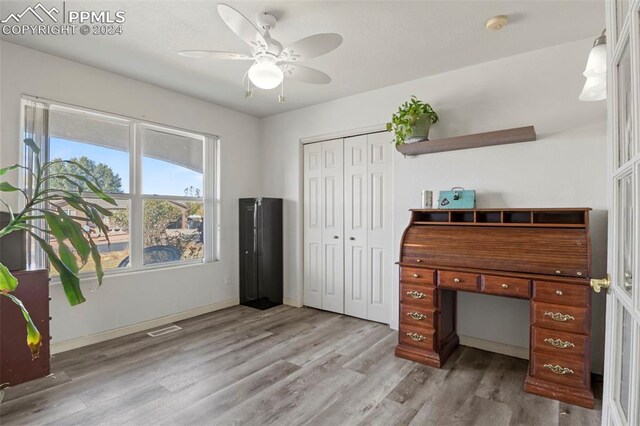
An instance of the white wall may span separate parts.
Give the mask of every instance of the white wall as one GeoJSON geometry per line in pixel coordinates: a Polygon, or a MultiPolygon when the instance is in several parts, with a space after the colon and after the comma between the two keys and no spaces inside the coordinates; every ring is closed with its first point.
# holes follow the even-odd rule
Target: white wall
{"type": "Polygon", "coordinates": [[[82,285],[88,302],[70,308],[59,284],[51,286],[51,331],[54,344],[209,305],[237,303],[238,293],[238,229],[237,198],[245,196],[254,196],[261,191],[259,170],[260,166],[259,119],[148,84],[8,43],[0,42],[1,110],[0,163],[4,166],[17,162],[20,143],[19,124],[21,95],[26,94],[66,103],[166,124],[190,130],[219,135],[221,140],[221,193],[222,201],[221,224],[221,260],[215,263],[138,273],[105,277],[103,286],[95,292],[89,291],[97,285],[93,279],[83,280],[82,285]],[[231,276],[231,285],[225,285],[225,276],[231,276]]]}
{"type": "MultiPolygon", "coordinates": [[[[583,206],[592,207],[594,276],[603,275],[606,267],[606,107],[604,102],[580,103],[577,97],[583,83],[582,73],[592,40],[588,39],[518,55],[400,84],[263,119],[262,153],[264,164],[262,179],[266,195],[285,198],[285,296],[300,301],[302,297],[301,226],[302,190],[301,185],[300,138],[365,127],[386,122],[399,104],[414,94],[432,104],[442,120],[432,128],[431,139],[535,124],[538,137],[536,142],[451,152],[408,158],[396,153],[394,163],[394,235],[398,244],[409,219],[408,209],[419,207],[421,189],[441,190],[456,186],[477,189],[479,207],[552,207],[583,206]]],[[[528,347],[529,302],[482,295],[460,293],[458,297],[458,334],[520,347],[528,347]]],[[[603,296],[594,296],[594,370],[600,371],[602,360],[604,309],[603,296]]],[[[411,60],[438,60],[417,55],[411,60]]],[[[392,294],[397,295],[397,273],[392,294]]]]}

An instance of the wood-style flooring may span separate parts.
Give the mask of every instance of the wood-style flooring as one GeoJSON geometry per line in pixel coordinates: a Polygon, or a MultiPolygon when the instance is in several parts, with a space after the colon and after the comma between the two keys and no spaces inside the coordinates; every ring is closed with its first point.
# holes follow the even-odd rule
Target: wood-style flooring
{"type": "Polygon", "coordinates": [[[312,309],[281,306],[265,311],[239,306],[178,322],[181,331],[155,338],[139,333],[56,355],[52,362],[53,376],[9,389],[0,408],[0,424],[111,425],[125,424],[138,425],[359,425],[590,425],[600,424],[600,400],[596,410],[589,410],[526,393],[522,390],[528,361],[461,346],[441,370],[394,357],[397,334],[384,325],[312,309]]]}

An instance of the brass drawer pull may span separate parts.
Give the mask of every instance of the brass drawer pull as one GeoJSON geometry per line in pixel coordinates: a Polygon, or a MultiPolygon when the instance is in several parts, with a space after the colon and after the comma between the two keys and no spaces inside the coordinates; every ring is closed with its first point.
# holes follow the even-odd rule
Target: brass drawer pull
{"type": "Polygon", "coordinates": [[[420,259],[416,259],[417,264],[418,263],[421,263],[423,261],[420,259]]]}
{"type": "Polygon", "coordinates": [[[560,290],[556,290],[555,294],[558,296],[563,296],[563,292],[560,290]]]}
{"type": "Polygon", "coordinates": [[[575,346],[576,345],[569,341],[563,341],[560,339],[547,338],[543,341],[557,348],[563,349],[570,348],[574,348],[575,346]]]}
{"type": "Polygon", "coordinates": [[[406,294],[416,299],[421,299],[426,297],[426,294],[416,291],[410,291],[406,293],[406,294]]]}
{"type": "Polygon", "coordinates": [[[426,339],[426,337],[421,335],[417,333],[413,333],[409,332],[410,333],[406,333],[408,337],[415,341],[425,341],[426,339]]]}
{"type": "Polygon", "coordinates": [[[509,285],[505,283],[504,283],[500,286],[504,289],[508,289],[509,287],[509,285]]]}
{"type": "Polygon", "coordinates": [[[562,273],[560,270],[556,270],[555,273],[559,275],[562,273]]]}
{"type": "Polygon", "coordinates": [[[454,281],[455,283],[459,283],[462,281],[458,278],[454,278],[453,282],[454,281]]]}
{"type": "Polygon", "coordinates": [[[415,312],[409,312],[405,315],[407,315],[414,319],[419,321],[424,319],[428,317],[427,316],[421,313],[415,312]]]}
{"type": "Polygon", "coordinates": [[[420,275],[416,273],[414,273],[413,276],[415,278],[420,278],[420,275]]]}
{"type": "Polygon", "coordinates": [[[549,369],[555,374],[562,375],[570,374],[574,374],[574,371],[571,369],[563,367],[559,365],[546,364],[542,367],[549,369]]]}
{"type": "Polygon", "coordinates": [[[565,322],[571,320],[575,320],[575,317],[572,316],[567,314],[563,314],[559,312],[556,313],[552,312],[545,312],[544,315],[545,317],[549,317],[553,320],[559,322],[565,322]]]}

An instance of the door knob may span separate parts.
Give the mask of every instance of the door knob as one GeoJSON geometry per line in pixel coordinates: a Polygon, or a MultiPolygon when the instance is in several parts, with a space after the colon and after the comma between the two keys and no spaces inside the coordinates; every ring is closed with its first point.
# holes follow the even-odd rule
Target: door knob
{"type": "Polygon", "coordinates": [[[350,240],[354,241],[356,238],[354,237],[350,237],[350,240]]]}
{"type": "Polygon", "coordinates": [[[334,238],[335,239],[339,239],[339,236],[338,235],[334,235],[333,239],[334,238]]]}
{"type": "Polygon", "coordinates": [[[611,283],[610,276],[611,275],[607,274],[606,278],[598,279],[592,279],[590,280],[590,284],[593,289],[595,293],[600,293],[600,292],[602,288],[607,289],[609,288],[611,283]]]}

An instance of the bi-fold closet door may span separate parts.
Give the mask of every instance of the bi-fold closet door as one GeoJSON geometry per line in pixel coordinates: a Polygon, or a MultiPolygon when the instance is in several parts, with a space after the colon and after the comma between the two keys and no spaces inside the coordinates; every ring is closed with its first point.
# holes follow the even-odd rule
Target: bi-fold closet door
{"type": "Polygon", "coordinates": [[[393,261],[392,256],[391,210],[392,206],[391,145],[385,132],[309,144],[304,146],[304,305],[386,323],[390,322],[390,292],[393,261]]]}

